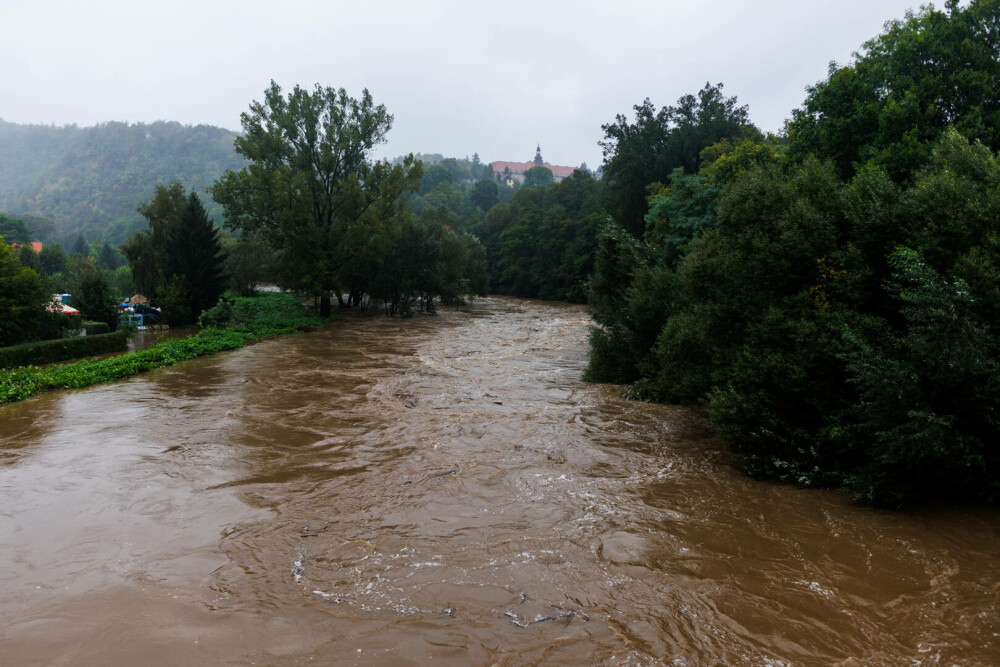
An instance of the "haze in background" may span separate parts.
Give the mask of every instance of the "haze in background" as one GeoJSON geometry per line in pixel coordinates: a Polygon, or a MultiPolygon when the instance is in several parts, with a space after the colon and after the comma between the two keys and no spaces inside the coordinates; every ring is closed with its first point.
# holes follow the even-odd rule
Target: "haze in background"
{"type": "Polygon", "coordinates": [[[658,107],[699,89],[708,81],[725,83],[725,92],[750,105],[751,119],[764,130],[776,131],[804,97],[804,87],[826,77],[830,61],[846,62],[864,41],[877,35],[885,22],[920,4],[914,0],[777,1],[753,4],[743,0],[615,2],[338,2],[297,2],[281,5],[272,1],[146,3],[109,1],[89,3],[4,0],[0,7],[4,36],[0,43],[0,118],[11,122],[91,125],[107,121],[148,122],[161,119],[239,129],[239,116],[273,79],[287,89],[296,84],[344,87],[355,97],[365,87],[396,116],[383,156],[426,151],[461,157],[477,151],[483,160],[530,160],[539,142],[545,159],[555,164],[599,166],[601,126],[649,96],[658,107]]]}

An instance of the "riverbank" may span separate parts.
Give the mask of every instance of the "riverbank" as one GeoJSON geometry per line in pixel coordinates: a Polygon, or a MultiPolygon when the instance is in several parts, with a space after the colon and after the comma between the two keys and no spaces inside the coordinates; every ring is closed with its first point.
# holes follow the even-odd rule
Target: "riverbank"
{"type": "Polygon", "coordinates": [[[5,664],[104,665],[246,664],[481,665],[498,664],[593,665],[1000,665],[996,592],[1000,589],[1000,511],[984,507],[892,513],[850,505],[841,493],[756,481],[740,473],[704,417],[686,408],[624,400],[621,386],[584,383],[590,313],[580,306],[492,297],[409,320],[351,312],[342,326],[326,326],[306,336],[284,336],[93,389],[48,393],[0,412],[0,535],[0,599],[0,654],[5,664]]]}
{"type": "Polygon", "coordinates": [[[322,319],[308,315],[296,296],[285,294],[262,294],[254,297],[234,299],[225,319],[216,323],[229,326],[210,326],[186,338],[161,341],[151,347],[109,358],[94,358],[50,365],[45,367],[29,366],[0,371],[0,405],[23,400],[29,397],[55,389],[79,388],[133,376],[137,374],[177,363],[184,360],[234,349],[267,338],[294,333],[321,325],[322,319]]]}

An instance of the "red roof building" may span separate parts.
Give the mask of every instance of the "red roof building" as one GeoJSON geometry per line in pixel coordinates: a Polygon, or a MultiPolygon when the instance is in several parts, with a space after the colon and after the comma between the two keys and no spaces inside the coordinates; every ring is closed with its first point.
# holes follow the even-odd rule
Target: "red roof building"
{"type": "MultiPolygon", "coordinates": [[[[35,253],[41,253],[43,246],[43,242],[30,242],[29,244],[35,253]]],[[[15,249],[20,249],[23,245],[19,243],[11,243],[10,245],[15,249]]]]}
{"type": "Polygon", "coordinates": [[[539,145],[536,149],[535,161],[527,162],[495,161],[490,164],[495,179],[509,186],[515,183],[524,183],[524,173],[530,169],[539,166],[545,167],[551,171],[555,181],[559,181],[571,175],[577,169],[573,167],[553,165],[542,160],[539,145]]]}

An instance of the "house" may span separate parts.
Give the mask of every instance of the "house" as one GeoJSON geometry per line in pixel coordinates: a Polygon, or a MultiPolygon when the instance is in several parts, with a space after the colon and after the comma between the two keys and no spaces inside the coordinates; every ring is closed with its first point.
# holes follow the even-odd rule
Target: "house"
{"type": "Polygon", "coordinates": [[[551,171],[556,182],[570,176],[577,168],[572,167],[553,165],[544,161],[541,156],[540,145],[536,147],[536,154],[534,160],[530,162],[491,161],[492,176],[499,182],[509,186],[524,182],[524,173],[530,169],[539,166],[543,166],[551,171]]]}
{"type": "MultiPolygon", "coordinates": [[[[28,242],[32,249],[36,254],[41,252],[43,247],[43,242],[28,242]]],[[[10,246],[16,250],[19,250],[23,245],[19,243],[11,243],[10,246]]]]}

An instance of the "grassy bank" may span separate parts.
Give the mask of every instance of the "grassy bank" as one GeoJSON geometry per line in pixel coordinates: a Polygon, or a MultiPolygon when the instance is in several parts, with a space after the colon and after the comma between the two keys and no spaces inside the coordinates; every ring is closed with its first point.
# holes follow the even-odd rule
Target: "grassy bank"
{"type": "Polygon", "coordinates": [[[229,306],[213,308],[214,317],[210,318],[214,324],[187,338],[163,341],[148,349],[101,360],[84,360],[41,368],[28,366],[0,372],[0,403],[15,402],[52,389],[65,388],[78,388],[132,376],[142,372],[174,364],[180,361],[221,351],[235,349],[260,339],[292,333],[319,325],[322,320],[308,315],[295,296],[282,294],[263,294],[252,298],[236,298],[229,306]]]}

